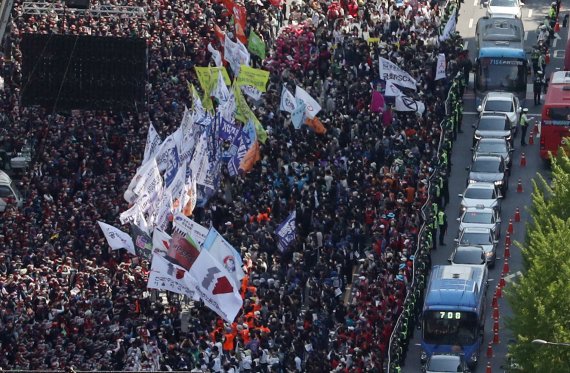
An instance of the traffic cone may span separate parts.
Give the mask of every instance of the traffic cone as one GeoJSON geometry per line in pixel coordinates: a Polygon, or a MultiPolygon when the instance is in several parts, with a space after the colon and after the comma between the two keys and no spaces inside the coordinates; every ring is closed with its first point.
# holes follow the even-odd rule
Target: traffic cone
{"type": "Polygon", "coordinates": [[[493,339],[493,343],[496,345],[500,343],[499,334],[498,332],[494,332],[493,339]]]}
{"type": "Polygon", "coordinates": [[[487,358],[492,358],[493,356],[492,342],[488,344],[487,352],[486,354],[487,358]]]}
{"type": "Polygon", "coordinates": [[[493,332],[497,332],[498,334],[499,330],[499,320],[497,317],[495,320],[494,318],[493,327],[493,332]]]}
{"type": "Polygon", "coordinates": [[[503,270],[502,274],[505,275],[509,273],[509,265],[508,260],[506,257],[504,260],[503,270]]]}
{"type": "Polygon", "coordinates": [[[493,310],[493,318],[494,320],[498,320],[499,316],[499,309],[498,307],[494,307],[493,310]]]}
{"type": "Polygon", "coordinates": [[[491,364],[492,363],[488,362],[486,368],[486,372],[484,373],[492,373],[492,369],[491,364]]]}
{"type": "Polygon", "coordinates": [[[497,286],[495,296],[498,298],[502,298],[502,288],[499,286],[497,286]]]}
{"type": "Polygon", "coordinates": [[[499,281],[499,285],[501,288],[501,289],[505,287],[506,283],[505,280],[504,275],[501,275],[501,277],[499,281]]]}
{"type": "Polygon", "coordinates": [[[498,303],[496,294],[495,294],[492,299],[492,307],[498,307],[498,303]]]}
{"type": "Polygon", "coordinates": [[[520,177],[518,180],[517,189],[517,193],[522,193],[523,191],[522,181],[520,177]]]}
{"type": "Polygon", "coordinates": [[[509,257],[510,259],[510,247],[511,246],[507,245],[506,244],[505,249],[504,257],[508,259],[509,257]]]}
{"type": "Polygon", "coordinates": [[[514,230],[512,218],[510,219],[509,220],[508,228],[508,232],[511,236],[512,235],[514,230]]]}
{"type": "Polygon", "coordinates": [[[526,159],[524,151],[521,155],[520,164],[521,167],[525,167],[526,165],[526,159]]]}
{"type": "Polygon", "coordinates": [[[549,64],[550,62],[550,53],[549,50],[546,54],[545,59],[546,64],[549,64]]]}
{"type": "Polygon", "coordinates": [[[528,144],[530,145],[534,145],[534,140],[535,132],[536,134],[535,128],[532,128],[529,136],[529,140],[528,144]]]}
{"type": "Polygon", "coordinates": [[[506,246],[510,246],[511,244],[511,238],[509,233],[507,232],[506,236],[505,237],[505,244],[506,246]]]}
{"type": "Polygon", "coordinates": [[[520,211],[521,210],[517,207],[515,211],[515,213],[514,218],[515,222],[520,222],[521,218],[520,211]]]}
{"type": "Polygon", "coordinates": [[[560,25],[558,21],[559,20],[557,20],[554,27],[554,30],[557,34],[560,30],[560,25]]]}

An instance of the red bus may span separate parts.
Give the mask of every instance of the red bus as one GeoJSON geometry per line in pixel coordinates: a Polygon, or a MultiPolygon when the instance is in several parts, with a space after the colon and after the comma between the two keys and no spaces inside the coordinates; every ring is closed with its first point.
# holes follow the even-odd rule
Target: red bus
{"type": "Polygon", "coordinates": [[[540,157],[548,161],[550,151],[555,156],[557,153],[559,146],[563,144],[564,138],[570,136],[570,71],[559,71],[553,73],[550,80],[542,111],[541,127],[540,134],[540,157]]]}

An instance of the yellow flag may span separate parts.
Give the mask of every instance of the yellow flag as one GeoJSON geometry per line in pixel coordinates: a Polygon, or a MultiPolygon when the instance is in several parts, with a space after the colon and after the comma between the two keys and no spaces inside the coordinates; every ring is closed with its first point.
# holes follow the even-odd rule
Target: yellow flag
{"type": "Polygon", "coordinates": [[[245,65],[241,65],[239,74],[237,79],[237,83],[239,86],[246,85],[250,85],[256,88],[262,92],[266,92],[266,87],[269,77],[269,71],[258,69],[252,68],[245,65]]]}
{"type": "Polygon", "coordinates": [[[216,67],[201,67],[195,66],[195,71],[201,87],[208,95],[211,90],[213,85],[216,84],[218,76],[218,72],[221,71],[225,83],[229,86],[232,83],[224,66],[216,67]]]}
{"type": "Polygon", "coordinates": [[[267,133],[255,115],[255,114],[248,105],[238,85],[235,84],[231,87],[234,93],[236,105],[236,109],[235,118],[245,124],[250,119],[253,121],[258,139],[258,142],[265,143],[267,139],[267,133]]]}

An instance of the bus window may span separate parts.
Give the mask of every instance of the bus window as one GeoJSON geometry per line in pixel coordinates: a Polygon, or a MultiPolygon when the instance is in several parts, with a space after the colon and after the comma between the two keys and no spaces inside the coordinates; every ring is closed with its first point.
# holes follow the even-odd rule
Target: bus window
{"type": "Polygon", "coordinates": [[[470,345],[476,342],[478,335],[478,322],[477,315],[472,312],[431,311],[424,312],[424,326],[423,330],[424,338],[424,342],[429,344],[444,345],[470,345]]]}

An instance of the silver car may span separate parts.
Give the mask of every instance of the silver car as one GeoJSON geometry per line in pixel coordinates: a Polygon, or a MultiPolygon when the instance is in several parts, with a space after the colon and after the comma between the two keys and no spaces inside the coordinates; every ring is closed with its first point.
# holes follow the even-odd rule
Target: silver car
{"type": "Polygon", "coordinates": [[[494,184],[481,182],[482,183],[469,184],[463,193],[458,195],[462,199],[460,205],[460,215],[470,207],[481,207],[494,208],[500,215],[501,209],[501,201],[502,197],[499,191],[494,184]]]}
{"type": "Polygon", "coordinates": [[[490,92],[485,95],[480,106],[478,106],[477,111],[482,114],[487,114],[502,113],[506,115],[509,120],[511,127],[515,130],[515,136],[518,128],[520,115],[522,111],[519,100],[513,93],[507,92],[490,92]]]}
{"type": "Polygon", "coordinates": [[[459,230],[462,230],[466,228],[486,228],[491,229],[496,239],[500,238],[501,224],[501,219],[496,209],[480,206],[468,207],[464,213],[457,219],[459,222],[459,230]]]}
{"type": "Polygon", "coordinates": [[[521,8],[524,4],[519,0],[491,0],[483,2],[487,9],[487,17],[513,18],[522,18],[522,12],[521,8]]]}
{"type": "Polygon", "coordinates": [[[464,373],[471,373],[462,355],[452,354],[433,354],[429,359],[426,364],[422,369],[422,372],[427,373],[455,373],[459,372],[464,373]]]}
{"type": "Polygon", "coordinates": [[[459,232],[459,237],[454,241],[461,246],[480,246],[483,248],[489,267],[494,267],[496,260],[496,255],[498,242],[495,238],[493,232],[487,228],[466,228],[459,232]]]}

